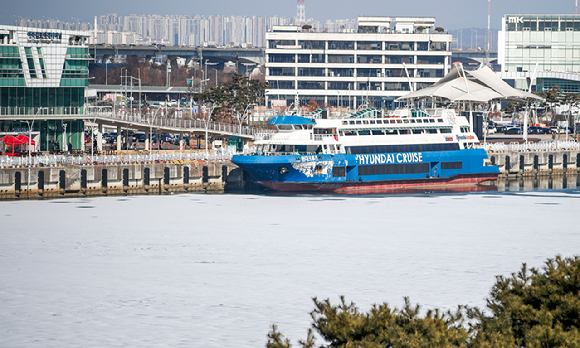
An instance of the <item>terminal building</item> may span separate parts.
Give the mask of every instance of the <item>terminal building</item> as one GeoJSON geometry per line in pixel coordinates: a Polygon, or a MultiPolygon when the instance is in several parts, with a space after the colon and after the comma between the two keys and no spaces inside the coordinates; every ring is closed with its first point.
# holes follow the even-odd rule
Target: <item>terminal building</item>
{"type": "Polygon", "coordinates": [[[89,76],[88,62],[92,59],[89,53],[88,42],[91,32],[32,28],[0,25],[0,136],[8,134],[28,134],[30,126],[36,145],[35,151],[51,151],[57,147],[61,150],[67,150],[67,144],[71,144],[73,149],[82,149],[84,145],[84,121],[83,121],[85,94],[89,76]]]}
{"type": "Polygon", "coordinates": [[[548,89],[555,85],[560,86],[564,92],[580,93],[580,15],[507,15],[502,18],[502,29],[498,35],[498,62],[501,66],[501,77],[518,89],[528,90],[531,83],[539,92],[548,89]]]}
{"type": "Polygon", "coordinates": [[[354,109],[364,106],[379,108],[393,108],[395,99],[408,93],[431,85],[436,82],[450,70],[452,35],[443,33],[441,28],[435,28],[435,17],[358,17],[358,30],[350,32],[346,29],[337,33],[317,32],[297,26],[275,26],[271,32],[266,33],[266,78],[270,86],[266,98],[268,107],[299,105],[308,105],[313,99],[319,107],[327,106],[354,109]]]}

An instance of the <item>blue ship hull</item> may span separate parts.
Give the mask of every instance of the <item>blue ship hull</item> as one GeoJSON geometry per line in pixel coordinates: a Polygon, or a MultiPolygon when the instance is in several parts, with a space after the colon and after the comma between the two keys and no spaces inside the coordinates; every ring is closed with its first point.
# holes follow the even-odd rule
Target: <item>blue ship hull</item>
{"type": "Polygon", "coordinates": [[[497,179],[499,171],[497,166],[485,166],[483,161],[487,159],[487,153],[482,149],[464,149],[455,151],[443,151],[404,153],[390,153],[359,155],[333,154],[265,156],[261,155],[237,155],[232,158],[232,162],[248,172],[254,181],[274,190],[287,191],[335,191],[342,192],[421,187],[471,185],[497,179]]]}

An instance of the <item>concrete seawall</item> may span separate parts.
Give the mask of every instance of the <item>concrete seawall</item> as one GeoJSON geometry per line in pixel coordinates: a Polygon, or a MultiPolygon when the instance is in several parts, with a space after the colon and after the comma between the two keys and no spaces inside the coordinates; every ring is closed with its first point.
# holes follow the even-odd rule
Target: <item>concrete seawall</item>
{"type": "Polygon", "coordinates": [[[577,174],[580,167],[580,152],[577,150],[554,150],[552,151],[514,151],[494,152],[488,153],[489,160],[489,164],[498,165],[500,172],[500,177],[524,177],[547,176],[555,176],[567,174],[577,174]]]}
{"type": "Polygon", "coordinates": [[[236,166],[226,161],[213,162],[193,161],[171,161],[173,162],[155,163],[151,162],[97,165],[72,165],[68,164],[55,166],[11,167],[0,168],[0,199],[12,199],[74,197],[137,194],[161,194],[171,192],[223,192],[227,184],[233,189],[243,187],[243,174],[236,166]]]}

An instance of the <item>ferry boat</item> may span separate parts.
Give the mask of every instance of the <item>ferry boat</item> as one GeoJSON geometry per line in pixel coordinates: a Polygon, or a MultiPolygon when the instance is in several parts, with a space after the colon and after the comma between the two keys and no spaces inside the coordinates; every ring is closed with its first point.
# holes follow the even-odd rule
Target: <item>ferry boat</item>
{"type": "Polygon", "coordinates": [[[499,172],[498,167],[490,163],[485,150],[474,147],[479,141],[465,117],[457,115],[453,109],[396,109],[388,117],[381,117],[376,109],[365,109],[345,118],[332,119],[325,116],[326,111],[319,110],[307,117],[295,116],[276,116],[268,123],[275,126],[277,132],[265,135],[255,141],[255,152],[234,156],[231,161],[247,172],[255,182],[274,190],[283,191],[331,191],[348,193],[423,188],[444,188],[480,184],[497,179],[499,172]]]}

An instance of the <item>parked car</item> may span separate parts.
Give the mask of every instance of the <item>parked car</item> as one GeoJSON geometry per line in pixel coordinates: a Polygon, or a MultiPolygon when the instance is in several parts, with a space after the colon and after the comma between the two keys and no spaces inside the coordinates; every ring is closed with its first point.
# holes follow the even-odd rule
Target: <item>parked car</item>
{"type": "Polygon", "coordinates": [[[535,126],[531,126],[529,127],[528,128],[528,134],[541,134],[542,132],[542,127],[535,126]]]}
{"type": "Polygon", "coordinates": [[[505,132],[505,134],[522,134],[523,132],[522,128],[520,127],[511,127],[513,128],[508,128],[505,132]]]}
{"type": "Polygon", "coordinates": [[[505,130],[508,128],[504,126],[496,126],[496,133],[505,133],[505,130]]]}

